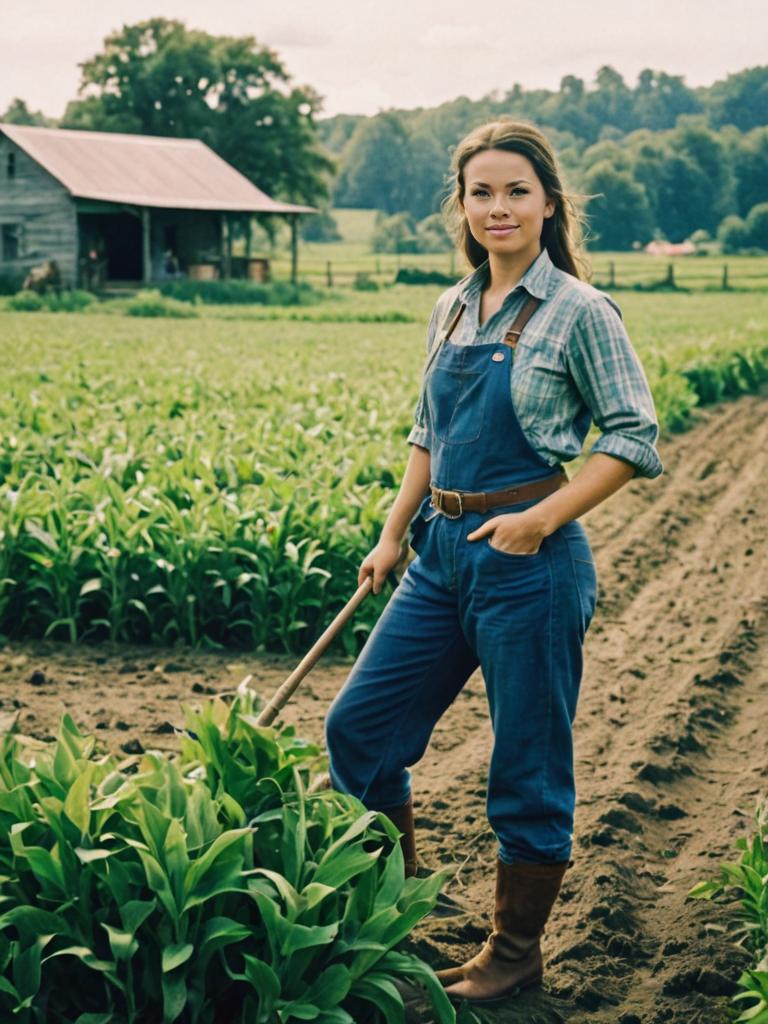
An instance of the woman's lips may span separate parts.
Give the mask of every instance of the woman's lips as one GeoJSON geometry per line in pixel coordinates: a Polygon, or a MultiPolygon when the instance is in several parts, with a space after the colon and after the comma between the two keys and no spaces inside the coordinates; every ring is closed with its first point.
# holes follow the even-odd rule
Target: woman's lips
{"type": "Polygon", "coordinates": [[[505,236],[510,234],[519,227],[517,226],[510,226],[502,228],[494,228],[486,229],[493,234],[499,236],[505,236]]]}

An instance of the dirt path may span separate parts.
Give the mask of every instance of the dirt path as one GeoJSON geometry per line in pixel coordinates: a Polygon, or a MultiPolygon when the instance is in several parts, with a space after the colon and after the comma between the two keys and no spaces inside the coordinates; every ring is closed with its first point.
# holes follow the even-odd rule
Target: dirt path
{"type": "MultiPolygon", "coordinates": [[[[768,518],[764,503],[768,488],[768,405],[764,398],[748,397],[703,413],[697,429],[661,445],[666,474],[654,481],[635,481],[584,518],[598,564],[600,600],[586,643],[586,663],[576,727],[578,801],[573,860],[545,937],[546,986],[486,1017],[504,1024],[663,1024],[719,1024],[746,956],[725,934],[723,908],[684,900],[690,886],[715,874],[718,862],[732,858],[733,840],[748,829],[758,796],[768,792],[768,518]]],[[[0,714],[19,708],[23,729],[44,738],[65,708],[87,729],[98,729],[111,746],[173,748],[168,723],[180,723],[179,700],[194,701],[200,693],[232,689],[248,671],[267,695],[295,664],[287,659],[250,659],[232,655],[104,646],[94,649],[28,643],[0,650],[0,714]]],[[[415,947],[437,967],[472,954],[485,936],[492,894],[495,845],[483,812],[490,733],[481,678],[476,675],[437,728],[430,750],[415,774],[420,852],[429,867],[451,866],[456,873],[447,887],[478,909],[464,917],[425,921],[414,936],[415,947]]],[[[320,739],[325,708],[349,669],[338,662],[315,671],[287,716],[309,738],[320,739]]]]}

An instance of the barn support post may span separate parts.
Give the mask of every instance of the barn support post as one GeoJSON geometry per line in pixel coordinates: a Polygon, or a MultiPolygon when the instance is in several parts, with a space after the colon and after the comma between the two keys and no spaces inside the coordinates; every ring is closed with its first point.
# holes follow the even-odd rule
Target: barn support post
{"type": "Polygon", "coordinates": [[[143,272],[142,277],[144,285],[151,283],[151,241],[150,232],[151,228],[149,207],[141,207],[142,236],[142,268],[143,272]]]}
{"type": "Polygon", "coordinates": [[[225,213],[224,217],[225,223],[225,230],[226,248],[225,259],[224,276],[228,281],[232,276],[233,235],[233,219],[231,214],[225,213]]]}
{"type": "Polygon", "coordinates": [[[231,278],[232,262],[232,225],[230,215],[225,212],[221,214],[221,270],[220,275],[221,279],[227,280],[231,278]]]}
{"type": "Polygon", "coordinates": [[[291,284],[297,284],[298,258],[298,215],[289,215],[291,234],[291,284]]]}
{"type": "Polygon", "coordinates": [[[246,259],[250,261],[252,253],[252,219],[250,214],[247,214],[244,219],[245,241],[245,251],[246,259]]]}

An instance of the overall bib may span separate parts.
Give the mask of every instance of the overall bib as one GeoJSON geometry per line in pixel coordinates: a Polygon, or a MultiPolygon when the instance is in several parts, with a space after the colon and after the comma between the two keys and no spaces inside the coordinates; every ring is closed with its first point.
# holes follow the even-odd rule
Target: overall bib
{"type": "MultiPolygon", "coordinates": [[[[504,862],[563,862],[570,858],[575,798],[571,731],[582,673],[582,644],[595,608],[597,583],[593,557],[584,527],[574,519],[543,539],[536,554],[509,554],[493,546],[493,536],[470,542],[466,536],[492,516],[522,511],[537,502],[532,500],[449,518],[433,507],[427,494],[412,524],[411,545],[417,553],[383,612],[325,720],[332,786],[353,794],[374,810],[403,805],[410,797],[410,767],[422,758],[434,726],[479,664],[483,672],[494,736],[487,786],[487,815],[499,842],[499,855],[504,862]]],[[[560,468],[548,465],[526,440],[515,413],[509,384],[514,349],[503,343],[456,345],[447,338],[459,317],[454,318],[424,382],[431,429],[431,481],[434,486],[454,491],[494,491],[552,476],[560,468]]]]}

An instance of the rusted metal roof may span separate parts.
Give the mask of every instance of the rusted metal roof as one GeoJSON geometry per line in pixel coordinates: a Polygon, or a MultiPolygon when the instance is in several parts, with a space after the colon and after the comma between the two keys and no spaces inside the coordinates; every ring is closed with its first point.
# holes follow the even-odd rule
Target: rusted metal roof
{"type": "Polygon", "coordinates": [[[315,207],[275,201],[199,140],[37,127],[0,123],[0,130],[65,187],[73,197],[160,208],[212,210],[235,212],[294,213],[318,212],[315,207]]]}

